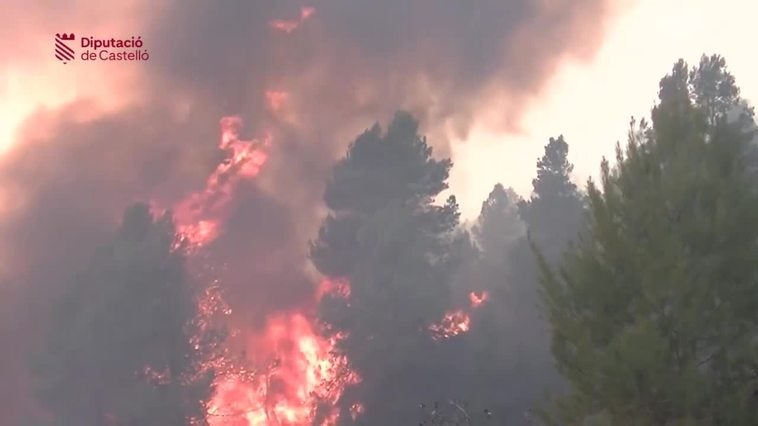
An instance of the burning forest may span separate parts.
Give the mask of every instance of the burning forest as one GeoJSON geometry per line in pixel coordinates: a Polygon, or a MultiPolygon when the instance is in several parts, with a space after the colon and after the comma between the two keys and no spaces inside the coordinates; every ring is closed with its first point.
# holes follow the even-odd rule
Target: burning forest
{"type": "MultiPolygon", "coordinates": [[[[314,421],[315,410],[321,405],[332,405],[338,401],[345,385],[357,380],[354,373],[350,371],[345,357],[334,352],[335,339],[324,339],[318,331],[316,319],[311,311],[291,310],[268,317],[258,333],[245,332],[243,336],[243,353],[255,354],[251,357],[234,357],[225,352],[208,359],[208,369],[213,369],[216,375],[214,383],[215,393],[208,405],[207,420],[210,425],[292,425],[309,424],[314,421]]],[[[237,186],[243,181],[253,180],[265,165],[271,140],[239,140],[243,122],[237,115],[221,118],[219,148],[227,154],[209,177],[203,190],[189,195],[174,207],[178,234],[175,249],[185,249],[199,268],[207,267],[207,258],[201,254],[223,230],[230,200],[236,195],[237,186]]],[[[207,306],[201,321],[212,322],[217,314],[229,315],[233,313],[219,291],[204,294],[198,303],[207,306]]],[[[336,415],[329,414],[320,424],[336,424],[336,415]]],[[[327,279],[321,284],[327,292],[332,292],[327,279]]],[[[214,288],[218,288],[219,280],[211,277],[214,288]]]]}
{"type": "MultiPolygon", "coordinates": [[[[349,336],[348,330],[326,336],[322,333],[316,312],[305,309],[284,311],[268,317],[259,332],[242,332],[243,353],[251,356],[236,356],[226,349],[207,358],[202,369],[212,370],[215,375],[213,386],[215,390],[206,410],[209,425],[299,425],[315,423],[322,425],[336,425],[340,415],[337,406],[346,387],[360,384],[361,377],[352,369],[346,354],[338,349],[340,341],[349,336]]],[[[224,229],[229,205],[241,183],[254,180],[267,162],[267,149],[272,142],[269,136],[265,141],[239,139],[243,124],[239,116],[221,118],[219,147],[226,155],[208,178],[204,189],[190,194],[171,208],[177,231],[174,250],[184,251],[196,268],[207,268],[208,257],[203,254],[224,229]]],[[[448,339],[469,331],[471,320],[468,311],[480,307],[488,298],[487,291],[469,293],[470,306],[446,312],[439,322],[428,325],[428,332],[434,340],[448,339]]],[[[207,274],[197,275],[211,280],[209,284],[198,283],[207,290],[199,299],[198,321],[205,326],[199,331],[206,331],[219,314],[230,317],[233,313],[219,288],[220,280],[207,274]]],[[[351,284],[345,279],[323,277],[319,283],[313,302],[317,304],[325,297],[350,302],[351,284]]],[[[350,405],[349,416],[355,420],[361,413],[362,402],[350,405]]],[[[204,339],[195,336],[196,348],[204,343],[204,339]]]]}
{"type": "Polygon", "coordinates": [[[581,186],[570,157],[583,162],[586,152],[569,150],[569,137],[545,137],[522,169],[505,170],[509,182],[490,182],[484,166],[456,175],[471,160],[472,140],[484,128],[505,138],[522,133],[530,111],[565,64],[592,62],[621,6],[605,0],[427,2],[261,1],[139,1],[108,7],[86,0],[69,9],[49,0],[33,6],[14,0],[9,5],[27,25],[11,37],[0,20],[0,41],[24,37],[29,43],[9,65],[0,65],[0,78],[15,83],[0,87],[0,126],[9,125],[0,140],[0,426],[249,426],[631,424],[755,424],[755,275],[756,129],[753,112],[721,55],[703,56],[695,65],[680,61],[660,80],[658,98],[647,119],[631,122],[626,146],[600,165],[600,177],[581,186]],[[150,60],[113,63],[93,60],[74,42],[85,39],[138,41],[150,60]],[[477,176],[476,208],[461,204],[469,176],[477,176]],[[37,79],[24,82],[12,76],[40,64],[37,79]],[[514,190],[525,172],[528,189],[514,190]]]}

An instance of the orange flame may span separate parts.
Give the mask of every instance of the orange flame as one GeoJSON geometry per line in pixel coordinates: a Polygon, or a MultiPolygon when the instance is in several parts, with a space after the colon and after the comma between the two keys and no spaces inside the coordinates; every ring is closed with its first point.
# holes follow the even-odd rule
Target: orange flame
{"type": "Polygon", "coordinates": [[[487,291],[483,291],[479,294],[473,292],[469,293],[469,299],[471,303],[471,308],[478,308],[489,299],[489,294],[487,291]]]}
{"type": "Polygon", "coordinates": [[[446,339],[468,331],[470,327],[470,318],[468,314],[462,310],[456,310],[446,314],[440,323],[431,325],[429,329],[432,334],[433,339],[438,340],[446,339]]]}
{"type": "Polygon", "coordinates": [[[178,225],[179,237],[193,247],[199,247],[207,244],[218,237],[226,209],[235,187],[240,180],[256,178],[268,157],[264,149],[270,145],[270,136],[267,135],[263,142],[239,140],[239,134],[243,124],[242,119],[237,116],[223,117],[220,122],[221,134],[220,148],[228,152],[228,156],[214,171],[207,179],[205,188],[201,191],[192,194],[175,207],[175,217],[178,225]]]}
{"type": "MultiPolygon", "coordinates": [[[[269,318],[263,335],[249,340],[250,350],[259,357],[274,359],[252,379],[233,377],[221,378],[217,384],[217,390],[209,408],[209,419],[211,426],[306,425],[312,422],[317,407],[323,403],[334,405],[340,397],[345,385],[358,382],[358,377],[347,369],[347,359],[334,354],[335,340],[321,339],[308,318],[298,312],[269,318]]],[[[335,424],[339,414],[332,408],[321,424],[326,425],[335,424]]]]}
{"type": "MultiPolygon", "coordinates": [[[[429,326],[429,330],[432,334],[432,338],[436,340],[441,340],[450,338],[466,332],[470,330],[471,320],[469,313],[462,309],[458,309],[453,311],[446,313],[440,322],[429,326]]],[[[469,292],[470,309],[476,309],[482,306],[489,298],[489,292],[483,291],[479,294],[473,292],[469,292]]]]}
{"type": "MultiPolygon", "coordinates": [[[[217,357],[206,362],[206,368],[216,369],[215,393],[208,407],[208,420],[211,426],[294,425],[312,424],[318,413],[322,425],[336,425],[339,413],[334,407],[346,386],[359,381],[358,376],[349,369],[346,357],[335,354],[334,348],[341,336],[331,339],[322,338],[314,325],[314,319],[299,312],[286,312],[269,317],[263,331],[246,336],[247,354],[254,354],[254,359],[233,359],[228,352],[223,352],[217,357]],[[258,368],[249,369],[246,363],[251,363],[258,368]]],[[[234,196],[238,183],[258,176],[268,157],[265,150],[270,144],[270,135],[261,142],[241,140],[240,135],[243,123],[239,116],[223,117],[220,122],[221,132],[220,148],[229,154],[207,179],[204,189],[189,196],[174,208],[180,241],[187,242],[192,249],[208,244],[219,236],[227,217],[228,206],[234,196]]],[[[198,304],[201,312],[197,322],[201,330],[211,327],[212,317],[217,314],[230,315],[231,311],[224,302],[216,280],[198,304]]],[[[317,289],[317,298],[327,293],[349,296],[349,284],[343,280],[324,280],[317,289]]],[[[272,109],[280,108],[287,93],[270,91],[266,94],[272,109]]],[[[154,380],[161,380],[161,372],[147,370],[142,373],[154,380]]],[[[191,343],[198,349],[203,345],[198,336],[191,343]]],[[[302,13],[305,20],[312,12],[307,11],[302,13]]]]}

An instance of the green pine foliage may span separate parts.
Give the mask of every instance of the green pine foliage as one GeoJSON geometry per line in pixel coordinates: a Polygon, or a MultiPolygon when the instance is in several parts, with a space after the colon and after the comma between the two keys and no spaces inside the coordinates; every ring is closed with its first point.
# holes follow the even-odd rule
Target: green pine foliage
{"type": "Polygon", "coordinates": [[[689,70],[683,61],[676,63],[671,74],[661,80],[660,102],[652,111],[652,125],[633,123],[626,149],[618,148],[615,167],[603,161],[600,182],[588,184],[590,217],[588,229],[557,271],[542,263],[544,296],[554,332],[552,349],[562,373],[571,384],[571,394],[561,401],[556,412],[559,424],[668,425],[749,425],[758,422],[758,215],[758,192],[749,170],[752,111],[743,109],[735,121],[727,115],[742,105],[738,90],[721,57],[704,57],[699,65],[689,70]]]}

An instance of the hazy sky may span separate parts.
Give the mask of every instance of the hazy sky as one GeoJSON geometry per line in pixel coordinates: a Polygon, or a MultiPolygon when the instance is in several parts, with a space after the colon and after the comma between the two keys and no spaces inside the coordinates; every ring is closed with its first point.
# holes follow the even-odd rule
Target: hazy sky
{"type": "Polygon", "coordinates": [[[616,140],[624,143],[631,115],[638,117],[648,116],[656,97],[660,78],[668,72],[679,57],[694,65],[703,53],[718,53],[724,56],[742,91],[743,97],[758,105],[758,44],[753,33],[758,15],[758,2],[746,0],[640,0],[627,7],[610,27],[601,50],[590,64],[566,63],[542,95],[530,106],[519,134],[506,135],[490,133],[484,125],[467,139],[467,143],[453,145],[455,164],[451,188],[457,195],[467,218],[478,214],[481,202],[497,180],[512,186],[522,195],[530,193],[535,163],[549,137],[564,134],[570,146],[570,159],[574,163],[577,180],[583,186],[589,176],[597,176],[602,156],[613,156],[616,140]]]}
{"type": "MultiPolygon", "coordinates": [[[[624,139],[630,116],[646,115],[656,96],[658,80],[666,73],[677,58],[682,57],[691,63],[696,62],[701,53],[720,53],[724,55],[746,98],[758,103],[758,57],[751,33],[758,15],[758,3],[751,1],[731,0],[619,0],[630,3],[611,24],[600,52],[588,64],[566,61],[546,89],[527,106],[521,129],[507,134],[490,131],[483,122],[461,143],[453,144],[454,169],[451,184],[452,191],[459,197],[465,216],[470,218],[478,213],[480,204],[495,182],[500,181],[515,188],[522,195],[528,194],[536,160],[548,138],[563,133],[571,146],[570,156],[576,167],[577,180],[583,184],[587,177],[596,174],[601,156],[612,154],[615,142],[624,139]]],[[[121,67],[117,74],[93,67],[88,73],[62,73],[59,63],[49,60],[49,38],[42,47],[35,50],[26,45],[26,50],[46,55],[44,61],[32,54],[1,70],[0,77],[0,154],[13,140],[13,133],[23,118],[38,107],[54,108],[78,97],[89,96],[105,106],[114,108],[129,102],[129,96],[139,96],[135,73],[127,67],[121,67]],[[134,88],[120,91],[120,98],[105,96],[114,86],[134,88]]],[[[127,28],[139,9],[123,7],[118,23],[127,28]]],[[[5,50],[6,58],[14,52],[5,50]]]]}

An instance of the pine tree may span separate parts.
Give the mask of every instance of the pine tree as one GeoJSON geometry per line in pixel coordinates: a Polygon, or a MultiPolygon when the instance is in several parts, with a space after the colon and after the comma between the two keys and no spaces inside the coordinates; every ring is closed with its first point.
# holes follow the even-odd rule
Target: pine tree
{"type": "Polygon", "coordinates": [[[325,220],[311,251],[313,262],[323,275],[349,280],[350,297],[328,296],[322,300],[320,315],[330,337],[345,336],[339,349],[349,356],[352,365],[363,381],[347,390],[343,403],[345,411],[341,418],[345,421],[350,418],[346,408],[359,400],[366,408],[360,424],[405,424],[418,418],[418,402],[435,400],[438,392],[444,394],[436,344],[428,330],[430,324],[441,319],[450,306],[450,281],[456,262],[453,252],[459,215],[455,199],[451,197],[442,205],[433,204],[436,196],[447,187],[446,182],[451,165],[450,160],[435,160],[425,139],[418,135],[418,123],[407,113],[398,113],[384,134],[378,125],[359,136],[350,146],[346,155],[335,167],[325,193],[325,202],[331,213],[325,220]]]}
{"type": "Polygon", "coordinates": [[[518,215],[518,207],[521,199],[512,188],[505,189],[503,185],[498,182],[482,204],[481,212],[472,231],[482,251],[489,253],[491,257],[499,256],[505,259],[508,250],[516,240],[524,235],[525,227],[518,215]]]}
{"type": "Polygon", "coordinates": [[[573,240],[580,230],[583,211],[583,201],[576,186],[571,180],[573,166],[568,160],[568,154],[569,146],[561,135],[557,138],[550,138],[549,143],[545,146],[544,155],[537,161],[537,176],[533,181],[533,192],[532,197],[521,205],[521,216],[526,224],[531,239],[544,256],[552,262],[557,262],[569,242],[573,240]]]}
{"type": "MultiPolygon", "coordinates": [[[[652,127],[633,124],[625,151],[618,148],[615,167],[604,160],[599,184],[589,183],[590,218],[587,233],[568,253],[558,273],[542,262],[544,294],[554,332],[553,351],[561,371],[571,384],[571,394],[559,404],[559,424],[579,424],[586,420],[601,424],[628,425],[749,425],[758,422],[758,372],[756,368],[758,315],[758,195],[746,162],[751,136],[742,122],[729,122],[726,115],[739,104],[738,91],[720,56],[704,57],[699,66],[689,70],[682,60],[660,84],[660,101],[652,113],[652,127]]],[[[744,120],[751,121],[749,110],[744,120]]]]}
{"type": "Polygon", "coordinates": [[[62,298],[55,306],[47,339],[35,359],[34,369],[40,403],[49,413],[55,425],[96,426],[110,424],[142,426],[159,426],[203,424],[205,420],[205,400],[210,396],[212,376],[210,372],[200,370],[201,352],[191,345],[192,322],[197,314],[194,293],[188,282],[181,250],[174,248],[174,228],[168,215],[154,220],[146,205],[136,205],[126,210],[122,225],[112,242],[100,249],[91,262],[68,286],[62,298]]]}
{"type": "Polygon", "coordinates": [[[472,231],[480,251],[474,265],[467,277],[468,291],[473,291],[478,295],[486,294],[487,298],[482,304],[471,312],[471,331],[462,337],[465,344],[459,368],[463,370],[461,385],[464,392],[461,398],[470,402],[473,424],[497,424],[520,425],[525,424],[524,414],[535,402],[539,379],[537,366],[533,365],[535,325],[539,326],[529,314],[538,312],[535,298],[525,299],[518,286],[514,285],[515,270],[523,266],[514,264],[514,254],[525,237],[525,227],[518,214],[518,208],[521,198],[511,189],[505,189],[502,184],[497,184],[482,205],[481,212],[472,231]]]}

